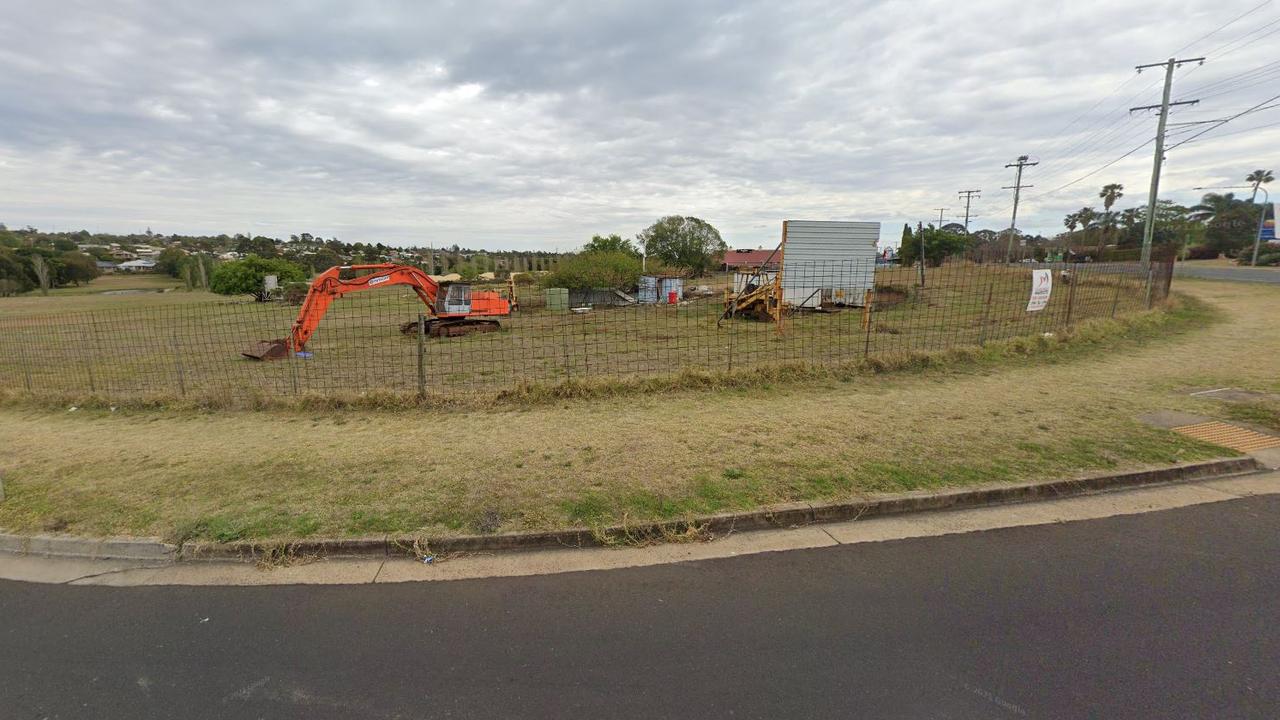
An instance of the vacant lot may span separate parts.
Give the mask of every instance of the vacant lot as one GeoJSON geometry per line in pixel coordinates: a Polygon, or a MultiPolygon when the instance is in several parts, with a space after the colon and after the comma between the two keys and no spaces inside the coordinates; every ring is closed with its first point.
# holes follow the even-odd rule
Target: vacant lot
{"type": "Polygon", "coordinates": [[[1280,287],[1186,282],[1180,286],[1216,309],[1216,322],[1204,310],[1178,311],[1180,325],[1151,325],[1096,344],[1072,344],[1024,359],[1006,358],[931,370],[719,392],[685,392],[527,406],[507,405],[488,411],[284,412],[43,411],[0,408],[0,435],[8,498],[0,507],[0,528],[224,539],[340,534],[484,532],[661,518],[797,499],[834,499],[928,487],[1063,476],[1100,469],[1148,465],[1230,454],[1136,422],[1136,415],[1161,408],[1225,415],[1223,404],[1186,395],[1191,389],[1230,386],[1280,392],[1274,359],[1280,354],[1280,329],[1271,310],[1280,299],[1280,287]]]}
{"type": "MultiPolygon", "coordinates": [[[[911,270],[872,270],[878,290],[871,314],[855,307],[793,313],[780,331],[775,324],[742,319],[719,322],[724,300],[720,295],[693,298],[681,305],[599,308],[584,314],[550,311],[531,303],[503,323],[499,332],[427,340],[422,350],[422,388],[435,396],[492,395],[501,390],[574,381],[604,381],[676,374],[683,371],[728,372],[786,364],[825,366],[978,345],[991,340],[1059,331],[1071,322],[1132,312],[1145,307],[1144,280],[1134,274],[1135,266],[1080,266],[1061,276],[1045,310],[1026,311],[1032,273],[1029,268],[962,264],[929,271],[922,289],[911,270]]],[[[239,353],[255,341],[286,336],[298,308],[280,303],[263,304],[196,293],[73,296],[0,302],[0,384],[36,396],[79,402],[96,397],[118,405],[184,399],[226,404],[308,396],[350,399],[372,394],[414,395],[419,389],[418,341],[399,332],[400,325],[417,317],[424,307],[411,292],[400,288],[352,295],[336,302],[307,347],[312,357],[265,363],[244,359],[239,353]]]]}

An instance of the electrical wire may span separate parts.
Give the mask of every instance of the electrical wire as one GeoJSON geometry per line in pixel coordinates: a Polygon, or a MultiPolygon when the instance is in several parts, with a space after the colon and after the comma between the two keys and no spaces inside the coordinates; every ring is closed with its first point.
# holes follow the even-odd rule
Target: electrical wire
{"type": "Polygon", "coordinates": [[[1217,123],[1166,149],[1167,152],[1194,140],[1199,137],[1233,120],[1253,112],[1259,111],[1261,107],[1280,98],[1279,94],[1261,102],[1249,109],[1238,113],[1222,120],[1217,123]]]}

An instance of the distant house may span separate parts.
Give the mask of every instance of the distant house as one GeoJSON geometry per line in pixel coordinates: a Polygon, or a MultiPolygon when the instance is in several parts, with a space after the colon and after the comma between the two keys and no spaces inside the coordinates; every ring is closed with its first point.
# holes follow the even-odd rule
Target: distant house
{"type": "Polygon", "coordinates": [[[154,272],[156,263],[149,260],[132,260],[120,263],[117,267],[120,272],[154,272]]]}
{"type": "Polygon", "coordinates": [[[781,254],[772,249],[730,249],[725,252],[722,265],[722,269],[727,271],[740,268],[754,269],[764,267],[771,269],[776,268],[780,262],[781,254]]]}
{"type": "Polygon", "coordinates": [[[106,274],[115,273],[119,266],[114,262],[98,260],[96,263],[97,268],[100,273],[106,274]]]}
{"type": "Polygon", "coordinates": [[[219,255],[218,257],[220,260],[231,261],[240,259],[242,256],[242,254],[234,251],[229,251],[219,255]]]}

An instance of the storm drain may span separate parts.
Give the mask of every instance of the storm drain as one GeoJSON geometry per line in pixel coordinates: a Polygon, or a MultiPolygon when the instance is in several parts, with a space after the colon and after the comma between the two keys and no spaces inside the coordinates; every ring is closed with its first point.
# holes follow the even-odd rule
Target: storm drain
{"type": "Polygon", "coordinates": [[[1200,423],[1171,428],[1176,432],[1207,442],[1242,452],[1250,452],[1272,448],[1280,448],[1280,437],[1265,434],[1218,421],[1209,421],[1200,423]]]}

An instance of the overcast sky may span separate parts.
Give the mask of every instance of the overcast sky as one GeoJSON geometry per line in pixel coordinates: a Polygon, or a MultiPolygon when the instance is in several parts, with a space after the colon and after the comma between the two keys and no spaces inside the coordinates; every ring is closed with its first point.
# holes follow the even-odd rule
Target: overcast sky
{"type": "MultiPolygon", "coordinates": [[[[783,219],[857,219],[883,222],[883,239],[895,245],[903,222],[960,216],[959,189],[980,188],[972,228],[1008,226],[1013,172],[1002,167],[1024,153],[1042,162],[1028,171],[1019,228],[1056,234],[1064,212],[1092,203],[1104,182],[1124,183],[1123,207],[1146,200],[1152,146],[1068,188],[1042,195],[1113,160],[1154,135],[1155,115],[1126,113],[1128,106],[1159,102],[1160,70],[1135,75],[1133,65],[1208,54],[1204,67],[1185,66],[1175,75],[1174,98],[1203,97],[1201,105],[1175,112],[1173,122],[1225,117],[1280,93],[1280,10],[1272,2],[1206,39],[1201,37],[1256,6],[1256,0],[1139,2],[1079,0],[1070,3],[976,2],[511,2],[26,2],[5,0],[0,25],[0,220],[11,226],[118,232],[312,234],[388,244],[450,244],[497,249],[571,249],[598,232],[632,236],[663,214],[693,214],[714,223],[732,246],[775,245],[783,219]]],[[[1280,170],[1278,110],[1250,114],[1167,154],[1162,197],[1191,202],[1195,186],[1238,184],[1254,166],[1280,170]]],[[[1182,139],[1198,128],[1178,126],[1182,139]]]]}

